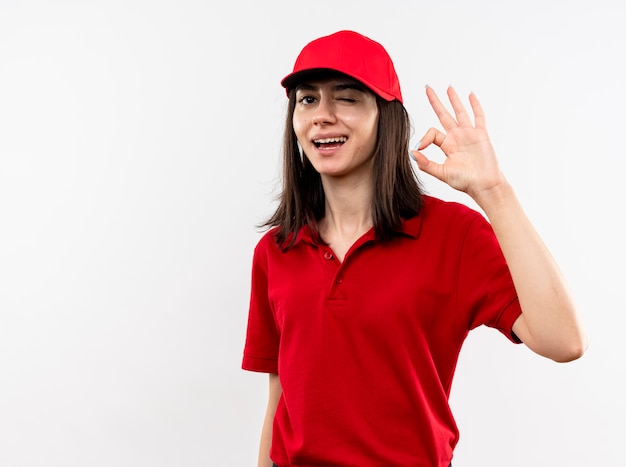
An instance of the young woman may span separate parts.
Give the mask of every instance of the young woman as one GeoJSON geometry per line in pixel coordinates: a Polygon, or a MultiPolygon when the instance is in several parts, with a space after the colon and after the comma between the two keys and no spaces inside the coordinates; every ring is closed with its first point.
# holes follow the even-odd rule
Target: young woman
{"type": "Polygon", "coordinates": [[[273,228],[261,238],[254,252],[249,320],[242,368],[269,373],[269,401],[261,438],[259,466],[449,466],[459,434],[447,401],[458,355],[469,330],[481,325],[490,326],[541,355],[563,363],[581,357],[586,347],[586,336],[559,269],[526,216],[498,164],[485,127],[485,116],[475,95],[469,96],[473,120],[452,87],[446,91],[455,115],[450,114],[430,87],[425,92],[444,130],[429,129],[411,155],[423,171],[470,195],[489,219],[467,207],[424,195],[410,165],[408,146],[410,127],[394,65],[382,45],[353,31],[343,31],[311,41],[301,52],[291,73],[282,82],[289,98],[285,132],[283,193],[278,208],[266,225],[273,228]],[[429,160],[421,151],[434,143],[447,155],[443,165],[429,160]]]}

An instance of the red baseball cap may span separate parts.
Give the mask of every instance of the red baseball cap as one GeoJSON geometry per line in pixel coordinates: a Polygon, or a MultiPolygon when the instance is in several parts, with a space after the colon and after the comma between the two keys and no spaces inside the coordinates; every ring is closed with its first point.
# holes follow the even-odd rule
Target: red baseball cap
{"type": "Polygon", "coordinates": [[[288,90],[294,87],[314,72],[322,70],[331,70],[340,72],[358,80],[384,99],[389,101],[396,100],[403,102],[399,81],[392,60],[382,45],[354,31],[343,30],[333,34],[316,39],[306,45],[300,53],[294,65],[293,72],[282,79],[281,85],[288,90]]]}

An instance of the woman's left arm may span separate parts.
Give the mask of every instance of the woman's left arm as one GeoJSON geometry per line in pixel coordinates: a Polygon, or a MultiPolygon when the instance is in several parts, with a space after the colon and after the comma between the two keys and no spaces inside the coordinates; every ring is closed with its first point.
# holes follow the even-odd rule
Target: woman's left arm
{"type": "Polygon", "coordinates": [[[474,124],[453,88],[449,87],[447,92],[456,117],[447,111],[432,88],[427,87],[427,96],[445,131],[430,128],[413,153],[419,168],[423,171],[443,181],[455,189],[466,192],[480,207],[489,219],[509,267],[517,292],[522,310],[522,314],[513,325],[513,332],[534,352],[558,362],[565,362],[578,359],[587,348],[587,338],[580,317],[565,281],[553,257],[528,218],[518,200],[512,187],[499,169],[496,156],[487,133],[483,111],[475,95],[471,93],[469,98],[474,117],[474,124]],[[446,156],[445,163],[439,164],[429,160],[421,151],[432,144],[440,147],[446,156]]]}

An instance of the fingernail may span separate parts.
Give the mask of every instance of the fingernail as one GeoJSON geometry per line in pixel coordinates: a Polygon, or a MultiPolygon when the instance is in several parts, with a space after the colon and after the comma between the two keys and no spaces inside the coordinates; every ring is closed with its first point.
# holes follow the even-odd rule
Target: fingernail
{"type": "Polygon", "coordinates": [[[422,140],[418,141],[414,148],[415,151],[419,151],[419,149],[421,145],[421,141],[422,140]]]}
{"type": "Polygon", "coordinates": [[[409,155],[412,160],[416,162],[417,162],[416,158],[412,152],[413,151],[409,151],[409,155]]]}

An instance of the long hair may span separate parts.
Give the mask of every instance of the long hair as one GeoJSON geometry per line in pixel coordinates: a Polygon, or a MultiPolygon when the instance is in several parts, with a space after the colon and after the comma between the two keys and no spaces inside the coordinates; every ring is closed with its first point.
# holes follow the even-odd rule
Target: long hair
{"type": "MultiPolygon", "coordinates": [[[[377,139],[374,157],[374,191],[372,199],[373,224],[377,238],[384,241],[391,239],[400,227],[402,220],[411,218],[418,214],[422,206],[422,188],[409,160],[410,123],[408,113],[399,101],[387,101],[376,95],[376,100],[379,112],[377,139]]],[[[275,238],[282,249],[286,250],[294,244],[299,230],[307,224],[317,241],[321,241],[316,223],[325,215],[325,196],[320,175],[314,168],[306,156],[300,152],[293,126],[293,116],[296,103],[295,90],[291,89],[288,94],[289,98],[285,124],[283,151],[283,185],[278,207],[274,213],[262,226],[267,227],[277,227],[275,238]]]]}

